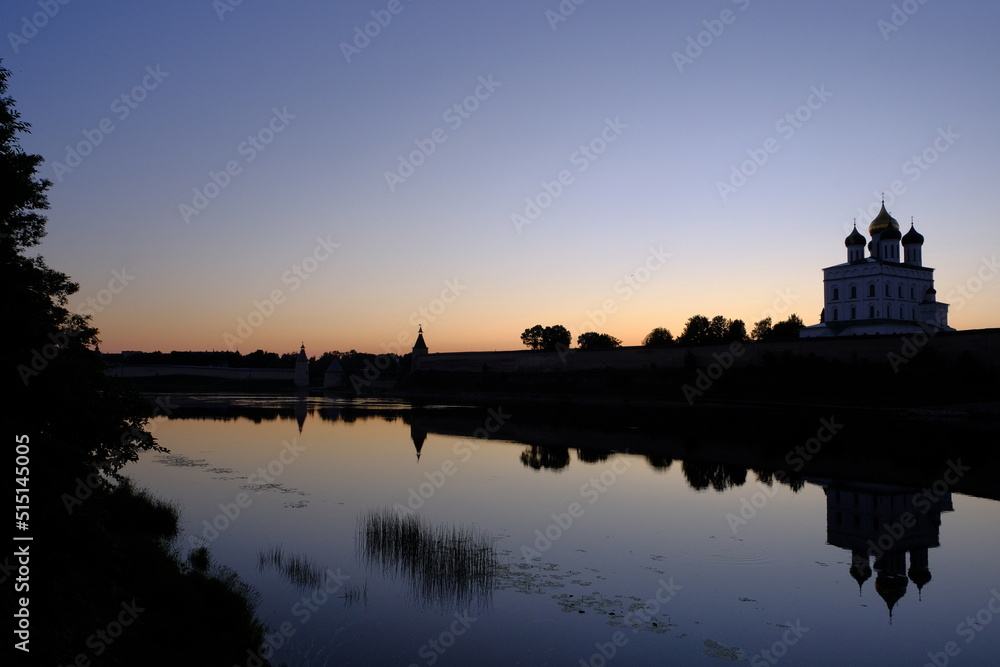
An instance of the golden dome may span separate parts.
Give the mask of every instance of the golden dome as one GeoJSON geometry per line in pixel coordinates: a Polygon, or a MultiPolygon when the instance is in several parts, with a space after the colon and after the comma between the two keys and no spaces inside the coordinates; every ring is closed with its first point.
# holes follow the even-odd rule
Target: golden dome
{"type": "Polygon", "coordinates": [[[887,212],[883,200],[880,212],[870,223],[869,230],[869,236],[873,236],[890,228],[899,231],[899,223],[887,212]]]}

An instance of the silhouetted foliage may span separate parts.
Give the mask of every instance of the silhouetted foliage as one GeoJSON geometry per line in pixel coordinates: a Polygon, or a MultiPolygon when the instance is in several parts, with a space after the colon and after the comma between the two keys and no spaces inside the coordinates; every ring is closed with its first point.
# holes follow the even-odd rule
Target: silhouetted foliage
{"type": "Polygon", "coordinates": [[[742,486],[746,481],[747,470],[743,467],[712,461],[704,461],[687,459],[682,462],[682,470],[690,486],[696,490],[704,490],[710,487],[717,491],[723,491],[727,489],[742,486]]]}
{"type": "MultiPolygon", "coordinates": [[[[70,299],[79,288],[68,276],[49,267],[42,258],[23,254],[45,235],[48,181],[35,174],[43,157],[24,153],[17,137],[28,130],[6,93],[9,70],[0,69],[0,272],[5,307],[12,318],[0,350],[7,372],[4,395],[7,404],[0,417],[4,432],[29,434],[32,528],[44,527],[47,549],[32,552],[33,573],[44,574],[31,580],[31,653],[36,664],[79,663],[86,641],[93,649],[94,631],[122,611],[122,600],[138,600],[142,611],[101,662],[108,665],[151,664],[148,647],[156,645],[155,664],[185,664],[194,655],[203,664],[232,664],[262,644],[265,628],[254,619],[255,599],[251,590],[232,573],[205,573],[183,564],[169,541],[178,534],[178,509],[134,488],[118,471],[145,450],[162,450],[145,428],[152,406],[105,373],[106,365],[97,349],[98,335],[88,316],[70,311],[70,299]]],[[[170,412],[169,401],[158,407],[170,412]]]]}
{"type": "Polygon", "coordinates": [[[719,314],[710,320],[702,315],[695,315],[690,318],[677,342],[687,345],[694,345],[717,344],[732,342],[743,342],[747,340],[746,326],[742,320],[730,320],[719,314]]]}
{"type": "Polygon", "coordinates": [[[642,346],[653,347],[663,347],[673,345],[675,342],[671,333],[668,329],[661,327],[656,327],[642,340],[642,346]]]}
{"type": "Polygon", "coordinates": [[[608,334],[593,332],[586,332],[578,336],[577,341],[579,349],[584,350],[606,350],[621,347],[621,340],[608,334]]]}
{"type": "Polygon", "coordinates": [[[570,464],[570,457],[568,448],[562,447],[552,447],[536,446],[532,445],[523,450],[520,456],[522,464],[535,470],[547,469],[560,470],[570,464]]]}
{"type": "Polygon", "coordinates": [[[755,324],[751,337],[753,340],[762,341],[786,341],[797,340],[799,337],[799,330],[804,327],[804,323],[798,315],[793,313],[787,319],[772,325],[772,320],[770,317],[762,319],[755,324]]]}
{"type": "Polygon", "coordinates": [[[775,324],[769,340],[780,341],[787,341],[798,340],[799,336],[799,331],[804,327],[804,323],[796,314],[792,314],[787,319],[775,324]]]}
{"type": "Polygon", "coordinates": [[[50,455],[76,466],[100,465],[105,471],[116,472],[129,461],[136,460],[140,451],[156,447],[153,439],[144,429],[149,408],[146,402],[105,375],[105,365],[95,348],[99,341],[89,315],[73,314],[68,308],[70,298],[79,288],[67,275],[49,268],[42,257],[25,257],[24,251],[37,244],[45,234],[45,217],[39,212],[48,208],[46,191],[52,183],[35,175],[42,156],[23,153],[17,134],[28,132],[29,124],[21,121],[12,99],[5,96],[9,71],[0,66],[0,177],[3,183],[0,198],[0,281],[3,285],[4,307],[17,318],[16,326],[7,327],[1,353],[8,371],[6,398],[10,402],[4,414],[34,428],[37,439],[51,441],[50,455]]]}
{"type": "Polygon", "coordinates": [[[568,348],[571,342],[571,334],[564,326],[560,325],[546,326],[536,325],[525,330],[521,335],[521,342],[532,350],[543,350],[550,351],[558,349],[559,347],[568,348]]]}
{"type": "Polygon", "coordinates": [[[705,344],[711,342],[711,324],[707,317],[700,315],[695,315],[688,320],[683,331],[677,341],[687,345],[694,345],[705,344]]]}
{"type": "Polygon", "coordinates": [[[772,317],[767,317],[755,323],[754,327],[751,333],[751,337],[753,340],[760,341],[768,340],[771,335],[772,329],[772,317]]]}

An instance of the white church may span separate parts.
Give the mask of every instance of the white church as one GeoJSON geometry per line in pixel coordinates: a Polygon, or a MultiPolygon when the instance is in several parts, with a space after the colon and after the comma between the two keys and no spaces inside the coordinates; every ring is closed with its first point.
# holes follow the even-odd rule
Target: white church
{"type": "Polygon", "coordinates": [[[937,302],[933,281],[933,269],[922,265],[922,248],[925,238],[912,227],[905,235],[901,234],[898,223],[887,211],[883,200],[881,210],[867,228],[871,239],[867,244],[869,255],[865,256],[866,238],[855,228],[846,239],[847,262],[824,268],[824,309],[821,323],[800,329],[800,337],[824,337],[833,336],[916,333],[929,330],[953,331],[947,324],[948,304],[937,302]]]}

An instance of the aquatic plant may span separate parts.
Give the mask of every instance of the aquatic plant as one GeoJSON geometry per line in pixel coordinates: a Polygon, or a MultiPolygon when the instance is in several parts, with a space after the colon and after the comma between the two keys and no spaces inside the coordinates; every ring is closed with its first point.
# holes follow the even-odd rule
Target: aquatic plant
{"type": "Polygon", "coordinates": [[[430,523],[416,514],[402,515],[389,508],[376,508],[364,513],[357,524],[357,543],[359,556],[369,568],[378,568],[388,578],[402,577],[409,582],[412,595],[419,604],[449,608],[482,607],[488,604],[503,567],[494,546],[496,539],[483,530],[474,527],[430,523]]]}
{"type": "Polygon", "coordinates": [[[312,587],[317,588],[325,584],[326,570],[315,563],[303,554],[286,554],[282,545],[276,545],[261,550],[258,554],[258,569],[263,572],[269,567],[276,569],[291,583],[302,588],[312,587]]]}

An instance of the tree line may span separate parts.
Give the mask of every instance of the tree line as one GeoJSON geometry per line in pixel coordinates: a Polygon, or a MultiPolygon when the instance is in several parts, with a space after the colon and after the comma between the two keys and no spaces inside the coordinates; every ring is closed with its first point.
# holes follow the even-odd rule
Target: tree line
{"type": "MultiPolygon", "coordinates": [[[[754,341],[790,341],[799,339],[799,330],[805,326],[799,315],[793,313],[786,319],[773,324],[771,316],[757,321],[749,333],[744,322],[739,319],[729,319],[721,315],[710,318],[699,314],[689,318],[680,336],[675,338],[668,328],[660,327],[653,328],[643,339],[642,346],[651,347],[706,345],[754,341]]],[[[521,336],[521,342],[531,350],[553,351],[570,348],[572,339],[569,330],[562,325],[544,326],[538,324],[524,330],[521,336]]],[[[603,350],[621,348],[621,340],[607,333],[586,332],[577,336],[577,348],[583,350],[603,350]]]]}

